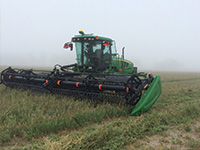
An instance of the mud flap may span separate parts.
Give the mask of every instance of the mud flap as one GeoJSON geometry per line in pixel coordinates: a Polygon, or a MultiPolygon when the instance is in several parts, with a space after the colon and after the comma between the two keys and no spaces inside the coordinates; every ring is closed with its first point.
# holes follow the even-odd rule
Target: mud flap
{"type": "Polygon", "coordinates": [[[160,95],[161,93],[161,85],[160,76],[158,75],[156,76],[155,76],[153,81],[149,87],[143,94],[139,101],[136,105],[134,109],[133,110],[130,115],[140,115],[144,112],[145,112],[150,109],[150,108],[154,103],[160,95]]]}

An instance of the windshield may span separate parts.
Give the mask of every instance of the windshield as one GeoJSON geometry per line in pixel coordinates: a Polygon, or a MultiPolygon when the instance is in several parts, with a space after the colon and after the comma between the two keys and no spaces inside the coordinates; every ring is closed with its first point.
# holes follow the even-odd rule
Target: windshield
{"type": "Polygon", "coordinates": [[[113,46],[113,50],[112,50],[115,54],[115,45],[114,43],[114,48],[113,45],[110,41],[97,40],[91,41],[88,40],[86,41],[75,42],[76,47],[77,61],[78,66],[82,66],[98,68],[105,68],[105,66],[108,66],[111,61],[111,50],[113,46]]]}

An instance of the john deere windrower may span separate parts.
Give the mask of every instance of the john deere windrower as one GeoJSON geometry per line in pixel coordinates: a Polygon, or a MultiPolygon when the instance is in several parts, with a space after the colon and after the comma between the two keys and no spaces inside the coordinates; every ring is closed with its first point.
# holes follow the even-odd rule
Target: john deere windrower
{"type": "Polygon", "coordinates": [[[115,41],[110,38],[89,34],[85,34],[82,30],[79,31],[80,35],[75,35],[70,42],[64,43],[64,47],[73,51],[73,45],[75,45],[76,51],[77,63],[63,66],[59,65],[55,65],[53,71],[38,70],[16,69],[10,67],[1,72],[1,83],[7,86],[28,89],[50,93],[61,94],[71,96],[73,96],[78,99],[89,99],[97,103],[104,102],[133,105],[133,110],[130,115],[139,115],[149,109],[157,99],[161,93],[161,83],[159,75],[155,76],[145,73],[137,73],[137,69],[131,61],[124,59],[124,47],[122,50],[122,56],[120,57],[116,50],[115,41]]]}

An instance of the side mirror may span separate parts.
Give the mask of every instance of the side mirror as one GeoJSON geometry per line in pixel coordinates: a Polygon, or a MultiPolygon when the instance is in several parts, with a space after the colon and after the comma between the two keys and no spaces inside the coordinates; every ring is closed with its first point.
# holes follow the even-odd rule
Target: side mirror
{"type": "Polygon", "coordinates": [[[70,42],[66,42],[68,43],[65,43],[63,48],[65,48],[66,49],[70,47],[71,52],[73,49],[73,44],[70,42]]]}

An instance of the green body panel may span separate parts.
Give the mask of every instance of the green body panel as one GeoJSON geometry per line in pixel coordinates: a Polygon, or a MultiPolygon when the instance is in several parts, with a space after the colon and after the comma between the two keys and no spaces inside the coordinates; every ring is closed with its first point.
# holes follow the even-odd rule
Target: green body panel
{"type": "Polygon", "coordinates": [[[125,59],[114,57],[111,62],[111,64],[110,64],[108,69],[105,70],[105,73],[109,73],[120,74],[127,74],[125,75],[129,74],[133,74],[133,67],[134,67],[133,63],[125,59]],[[121,72],[119,71],[120,69],[121,71],[121,72]]]}
{"type": "Polygon", "coordinates": [[[137,103],[135,107],[131,113],[131,115],[140,115],[144,112],[145,112],[150,109],[150,108],[154,103],[160,95],[161,93],[161,83],[160,76],[158,75],[156,76],[155,76],[153,81],[150,85],[148,89],[144,92],[138,103],[137,103]]]}

